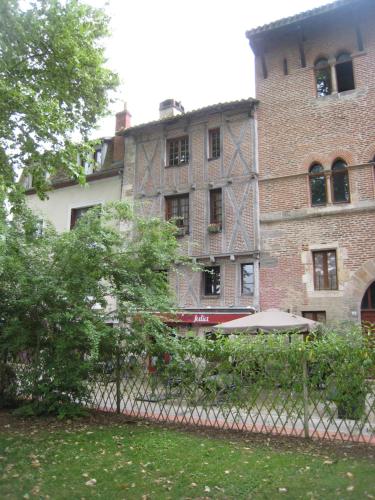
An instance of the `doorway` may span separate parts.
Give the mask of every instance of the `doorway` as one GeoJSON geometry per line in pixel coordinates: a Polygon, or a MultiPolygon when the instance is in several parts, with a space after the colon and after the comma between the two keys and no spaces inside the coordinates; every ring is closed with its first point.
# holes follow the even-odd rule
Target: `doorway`
{"type": "Polygon", "coordinates": [[[375,280],[368,288],[365,293],[362,300],[361,307],[361,322],[371,323],[375,325],[375,280]]]}

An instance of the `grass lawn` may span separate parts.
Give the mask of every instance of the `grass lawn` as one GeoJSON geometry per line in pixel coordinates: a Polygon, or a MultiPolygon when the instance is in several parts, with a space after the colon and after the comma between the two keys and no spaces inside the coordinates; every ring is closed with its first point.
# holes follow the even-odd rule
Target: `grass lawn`
{"type": "Polygon", "coordinates": [[[56,423],[52,421],[18,421],[7,414],[0,413],[0,499],[40,498],[63,499],[101,498],[110,499],[128,499],[241,498],[307,498],[312,499],[375,498],[375,463],[372,450],[363,452],[359,447],[328,446],[294,440],[281,440],[232,434],[197,433],[151,425],[130,423],[110,415],[77,423],[56,423]]]}

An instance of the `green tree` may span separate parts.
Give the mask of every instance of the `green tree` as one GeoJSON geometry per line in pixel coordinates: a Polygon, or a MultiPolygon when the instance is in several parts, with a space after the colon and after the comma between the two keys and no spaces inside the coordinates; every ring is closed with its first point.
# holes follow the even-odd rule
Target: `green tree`
{"type": "Polygon", "coordinates": [[[21,169],[32,172],[35,185],[41,195],[45,189],[45,174],[63,168],[70,176],[81,177],[82,173],[77,165],[77,153],[86,147],[74,143],[73,138],[85,141],[96,121],[105,114],[109,98],[108,93],[118,85],[118,76],[105,67],[104,49],[101,44],[102,38],[108,35],[108,18],[102,10],[93,8],[77,0],[35,0],[29,3],[16,0],[0,0],[0,189],[14,194],[17,174],[21,169]]]}
{"type": "Polygon", "coordinates": [[[126,341],[133,341],[138,336],[147,336],[150,332],[163,331],[162,321],[154,311],[170,311],[173,306],[173,298],[163,272],[179,263],[178,245],[174,236],[176,231],[174,224],[157,219],[144,220],[133,215],[127,204],[115,203],[107,206],[94,208],[81,218],[73,231],[59,234],[52,228],[48,228],[40,235],[37,219],[28,211],[15,215],[13,220],[5,222],[0,248],[0,355],[4,359],[23,353],[23,376],[21,385],[24,396],[32,400],[32,410],[39,412],[57,412],[86,397],[87,382],[93,360],[98,358],[99,343],[110,335],[110,344],[119,347],[126,341]],[[119,322],[117,328],[108,328],[106,322],[111,319],[119,322]],[[108,307],[115,301],[111,312],[108,307]]]}

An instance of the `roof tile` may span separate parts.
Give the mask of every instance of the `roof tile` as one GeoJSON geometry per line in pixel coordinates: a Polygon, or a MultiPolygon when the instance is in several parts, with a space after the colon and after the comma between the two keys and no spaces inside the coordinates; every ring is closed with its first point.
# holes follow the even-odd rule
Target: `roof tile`
{"type": "Polygon", "coordinates": [[[207,113],[211,113],[223,111],[227,110],[231,108],[240,107],[246,104],[255,104],[259,101],[253,98],[247,98],[249,99],[244,99],[220,103],[200,108],[178,115],[172,117],[168,117],[161,119],[141,124],[119,131],[118,135],[125,135],[144,128],[160,124],[166,124],[175,122],[181,119],[193,117],[195,115],[207,113]]]}
{"type": "Polygon", "coordinates": [[[277,20],[277,21],[257,27],[246,32],[246,37],[250,39],[259,33],[263,33],[269,31],[295,23],[311,17],[335,10],[336,9],[348,5],[355,3],[359,0],[337,0],[330,3],[295,15],[277,20]]]}

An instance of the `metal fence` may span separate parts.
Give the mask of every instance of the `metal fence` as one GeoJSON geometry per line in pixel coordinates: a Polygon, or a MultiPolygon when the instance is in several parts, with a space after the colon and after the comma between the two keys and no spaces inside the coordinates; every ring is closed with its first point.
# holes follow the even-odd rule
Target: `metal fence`
{"type": "Polygon", "coordinates": [[[144,354],[120,356],[97,364],[89,384],[89,397],[85,403],[89,407],[104,411],[121,413],[133,417],[163,422],[172,422],[194,426],[206,426],[222,429],[246,430],[250,432],[356,442],[375,444],[375,381],[371,379],[366,380],[366,390],[356,398],[351,395],[350,404],[341,404],[336,394],[337,390],[324,384],[310,381],[312,367],[304,363],[294,374],[295,380],[279,380],[277,368],[268,365],[269,376],[266,384],[256,379],[258,375],[242,377],[228,369],[223,372],[217,370],[214,363],[192,356],[185,360],[185,368],[176,372],[169,368],[173,363],[168,358],[153,362],[153,358],[144,354]]]}

